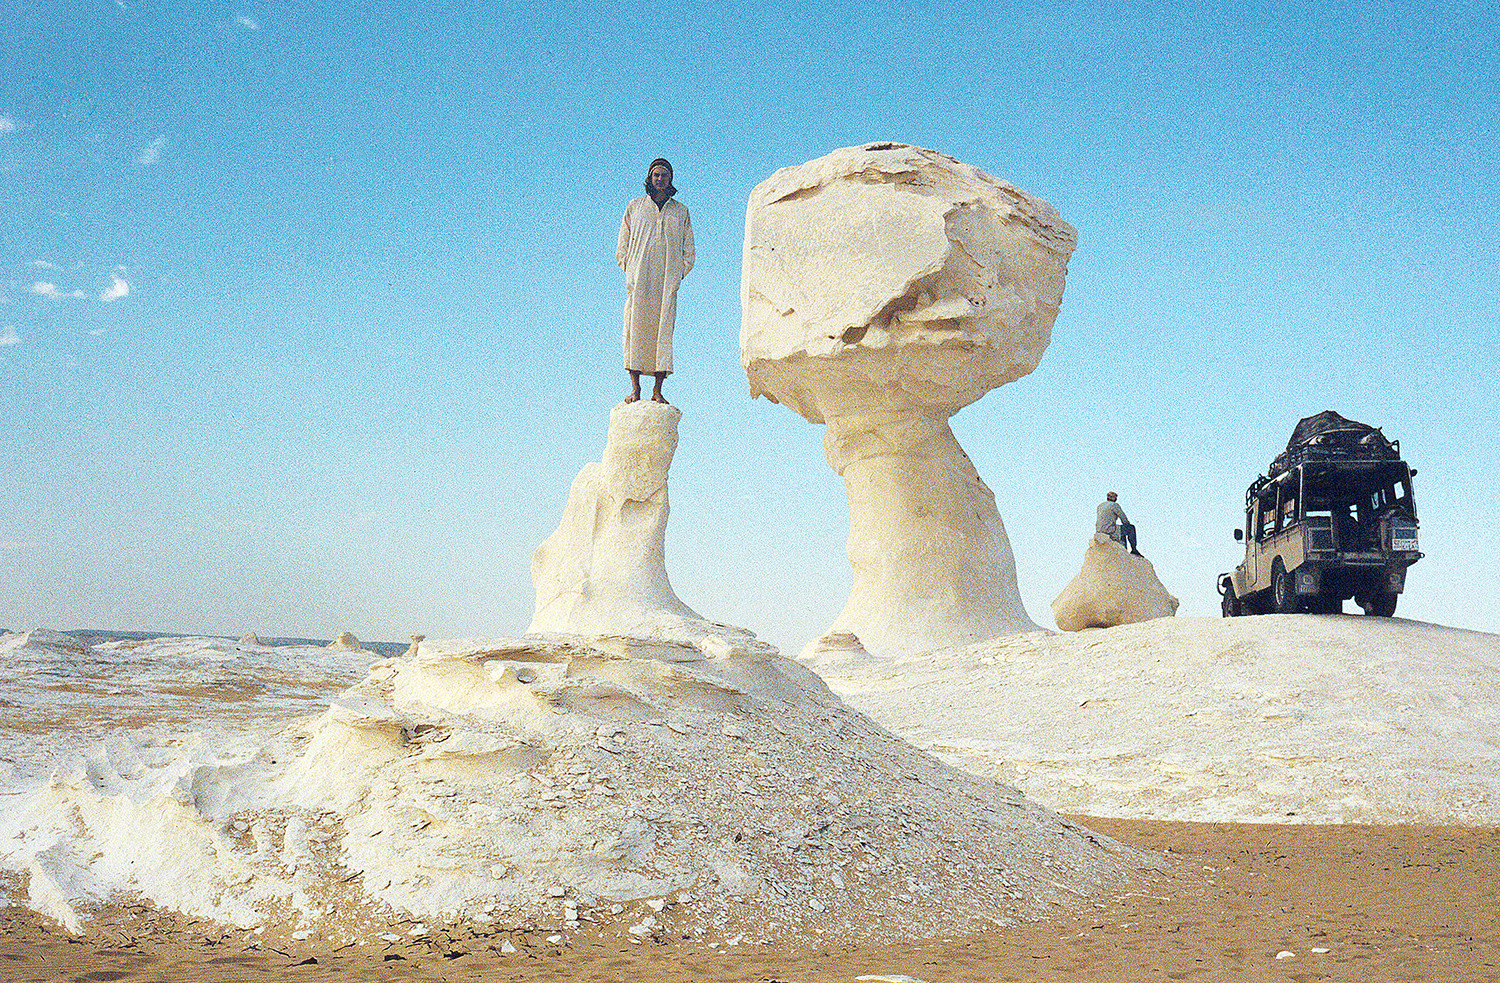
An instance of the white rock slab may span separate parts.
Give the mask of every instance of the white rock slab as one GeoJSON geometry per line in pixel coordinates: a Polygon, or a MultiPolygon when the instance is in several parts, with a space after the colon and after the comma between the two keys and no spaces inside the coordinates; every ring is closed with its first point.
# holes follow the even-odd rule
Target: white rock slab
{"type": "Polygon", "coordinates": [[[1060,630],[1075,631],[1091,628],[1107,628],[1175,615],[1179,602],[1158,579],[1153,566],[1146,558],[1132,555],[1123,545],[1101,534],[1097,534],[1089,541],[1081,570],[1052,603],[1054,618],[1060,630]]]}
{"type": "Polygon", "coordinates": [[[824,423],[826,459],[845,480],[852,518],[848,549],[854,576],[850,599],[829,633],[853,633],[870,653],[883,657],[962,644],[1036,629],[1020,599],[1011,547],[994,498],[953,436],[947,418],[989,390],[1033,371],[1049,341],[1076,232],[1045,202],[942,153],[900,144],[871,144],[839,150],[803,165],[781,169],[753,190],[748,208],[743,266],[741,351],[751,393],[788,406],[813,423],[824,423]]]}
{"type": "Polygon", "coordinates": [[[903,737],[953,763],[1004,782],[1064,813],[1197,822],[1426,823],[1484,826],[1500,824],[1500,636],[1403,620],[1334,615],[1268,615],[1236,618],[1163,618],[1102,631],[1031,634],[899,659],[869,660],[834,650],[809,663],[835,692],[903,737]]]}

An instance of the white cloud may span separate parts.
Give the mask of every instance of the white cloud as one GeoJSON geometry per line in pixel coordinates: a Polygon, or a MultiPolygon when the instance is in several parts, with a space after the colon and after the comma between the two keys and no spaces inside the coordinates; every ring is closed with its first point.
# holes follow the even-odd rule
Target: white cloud
{"type": "Polygon", "coordinates": [[[9,115],[0,115],[0,134],[13,132],[18,128],[15,122],[9,115]]]}
{"type": "Polygon", "coordinates": [[[85,296],[82,290],[76,290],[69,292],[62,291],[54,283],[39,281],[32,285],[33,292],[44,297],[55,300],[81,298],[85,296]]]}
{"type": "Polygon", "coordinates": [[[22,340],[14,326],[7,326],[0,330],[0,346],[8,346],[20,344],[22,340]]]}
{"type": "Polygon", "coordinates": [[[89,334],[92,336],[99,336],[105,333],[107,329],[101,328],[90,329],[89,334]]]}
{"type": "Polygon", "coordinates": [[[102,291],[99,297],[100,300],[107,303],[127,296],[130,292],[129,284],[117,275],[111,274],[112,282],[111,286],[102,291]]]}
{"type": "Polygon", "coordinates": [[[141,151],[137,158],[138,163],[142,165],[151,165],[157,163],[160,159],[162,150],[165,144],[165,136],[159,136],[147,144],[141,151]]]}
{"type": "Polygon", "coordinates": [[[235,23],[240,26],[252,31],[256,31],[260,30],[259,24],[253,17],[243,14],[235,16],[235,23]]]}
{"type": "Polygon", "coordinates": [[[61,268],[56,264],[45,260],[39,259],[34,261],[34,265],[40,268],[50,270],[60,270],[61,268]]]}

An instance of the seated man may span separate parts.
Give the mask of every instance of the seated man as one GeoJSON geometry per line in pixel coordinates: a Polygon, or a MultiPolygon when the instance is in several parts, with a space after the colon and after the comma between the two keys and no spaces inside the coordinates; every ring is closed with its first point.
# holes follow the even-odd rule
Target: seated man
{"type": "Polygon", "coordinates": [[[1103,534],[1127,547],[1134,556],[1141,556],[1137,548],[1135,528],[1117,502],[1117,492],[1111,491],[1106,496],[1107,500],[1099,505],[1097,510],[1096,533],[1103,534]]]}

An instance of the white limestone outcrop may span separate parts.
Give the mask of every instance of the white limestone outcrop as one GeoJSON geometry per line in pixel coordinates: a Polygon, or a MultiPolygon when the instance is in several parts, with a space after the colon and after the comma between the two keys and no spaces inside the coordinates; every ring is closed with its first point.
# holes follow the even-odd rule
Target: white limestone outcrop
{"type": "Polygon", "coordinates": [[[680,409],[645,400],[613,407],[602,463],[587,463],[574,480],[559,528],[535,551],[531,574],[536,592],[535,614],[527,634],[566,634],[584,636],[676,637],[690,623],[701,623],[704,619],[675,596],[665,568],[665,533],[668,517],[668,471],[675,452],[680,409]]]}
{"type": "Polygon", "coordinates": [[[848,549],[853,572],[851,596],[829,633],[853,633],[870,653],[884,657],[1036,630],[1020,599],[1011,547],[992,494],[958,444],[946,421],[989,390],[1033,371],[1049,341],[1076,232],[1046,202],[943,154],[897,143],[841,149],[801,166],[781,169],[753,190],[748,207],[743,266],[741,351],[751,393],[786,405],[813,423],[824,423],[826,459],[845,482],[852,517],[848,549]]]}
{"type": "MultiPolygon", "coordinates": [[[[330,939],[378,942],[382,935],[483,924],[504,928],[541,925],[569,938],[699,939],[712,945],[824,939],[934,938],[1075,911],[1142,881],[1140,867],[1157,861],[1070,822],[1005,785],[955,769],[846,707],[812,671],[746,635],[705,637],[698,646],[659,639],[538,638],[423,642],[415,656],[380,660],[309,722],[306,693],[260,732],[260,753],[248,754],[237,688],[210,709],[239,721],[232,744],[162,742],[132,725],[111,739],[108,753],[90,750],[23,787],[0,780],[7,807],[0,811],[0,873],[27,904],[79,931],[103,899],[118,896],[245,928],[290,926],[330,939]]],[[[303,662],[306,650],[260,649],[260,667],[303,662]]],[[[59,721],[58,735],[71,741],[74,720],[59,721]]],[[[200,639],[198,656],[219,654],[200,639]]]]}
{"type": "Polygon", "coordinates": [[[894,660],[851,660],[841,651],[809,664],[849,704],[944,760],[1016,787],[1064,814],[1205,823],[1427,824],[1495,827],[1500,818],[1500,636],[1401,619],[1299,614],[1228,618],[1178,615],[1100,631],[1038,632],[894,660]]]}
{"type": "Polygon", "coordinates": [[[1103,534],[1095,534],[1089,542],[1081,570],[1052,603],[1055,622],[1062,631],[1076,631],[1088,628],[1107,628],[1175,615],[1180,601],[1171,595],[1157,577],[1152,564],[1144,557],[1132,555],[1124,546],[1103,534]]]}
{"type": "Polygon", "coordinates": [[[363,646],[359,639],[350,632],[344,631],[339,634],[336,640],[329,644],[326,648],[336,651],[363,651],[363,646]]]}

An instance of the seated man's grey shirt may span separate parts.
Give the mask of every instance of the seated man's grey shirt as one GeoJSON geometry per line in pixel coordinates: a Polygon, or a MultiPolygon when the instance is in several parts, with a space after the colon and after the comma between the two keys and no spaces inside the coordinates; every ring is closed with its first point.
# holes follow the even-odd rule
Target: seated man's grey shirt
{"type": "Polygon", "coordinates": [[[1129,523],[1128,518],[1117,502],[1106,501],[1098,505],[1096,525],[1096,533],[1102,533],[1117,539],[1117,529],[1118,523],[1129,523]]]}

